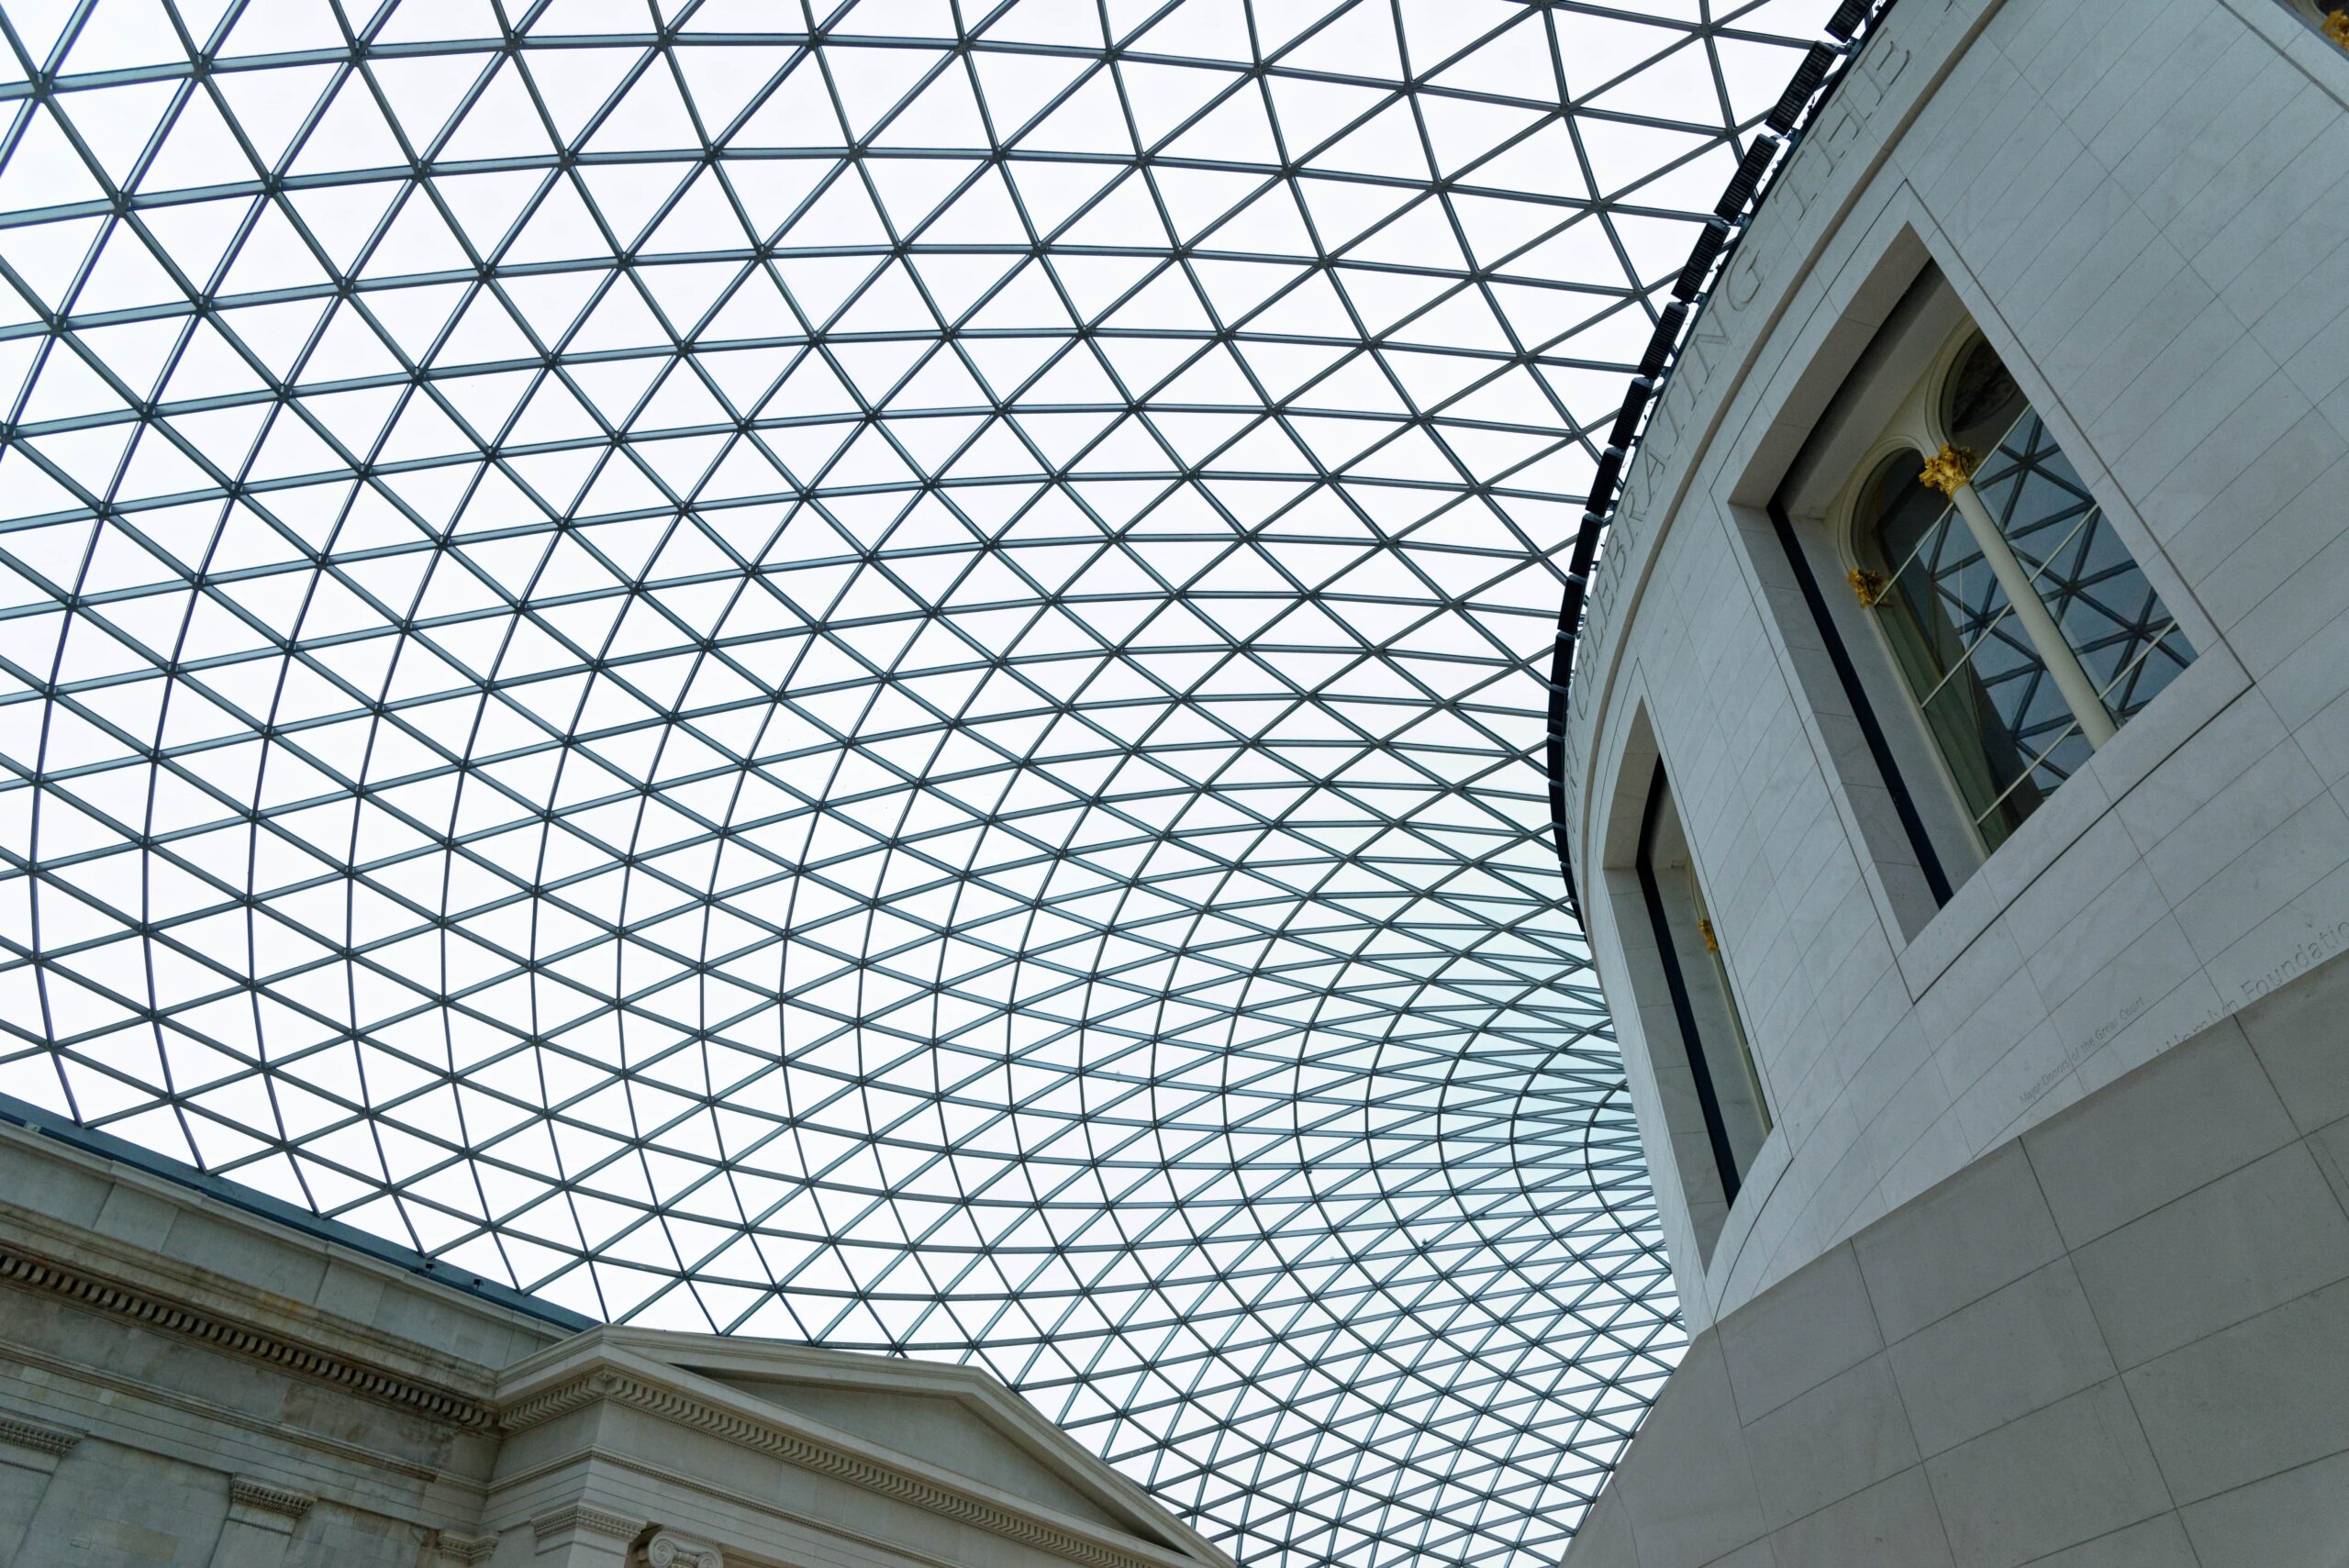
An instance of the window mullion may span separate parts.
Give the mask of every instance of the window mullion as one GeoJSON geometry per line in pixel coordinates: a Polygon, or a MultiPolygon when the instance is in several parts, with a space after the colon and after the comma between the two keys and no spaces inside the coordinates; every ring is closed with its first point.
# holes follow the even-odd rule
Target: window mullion
{"type": "Polygon", "coordinates": [[[2008,596],[2011,609],[2091,746],[2101,747],[2118,731],[2095,685],[2037,591],[2031,573],[2017,556],[1971,482],[1972,462],[1954,448],[1944,446],[1940,455],[1928,463],[1921,482],[1943,492],[1965,520],[1985,559],[2008,596]]]}

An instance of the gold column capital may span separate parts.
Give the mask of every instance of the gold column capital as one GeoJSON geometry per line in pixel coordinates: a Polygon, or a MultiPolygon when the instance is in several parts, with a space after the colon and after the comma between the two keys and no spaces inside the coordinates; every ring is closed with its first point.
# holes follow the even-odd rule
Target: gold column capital
{"type": "Polygon", "coordinates": [[[1860,605],[1865,608],[1875,608],[1881,601],[1887,587],[1882,573],[1854,567],[1847,574],[1847,579],[1854,590],[1860,605]]]}
{"type": "Polygon", "coordinates": [[[1944,444],[1937,454],[1927,461],[1920,476],[1920,484],[1939,491],[1946,496],[1954,497],[1956,490],[1967,483],[1976,465],[1976,456],[1970,449],[1944,444]]]}
{"type": "Polygon", "coordinates": [[[2334,8],[2327,15],[2321,26],[2322,35],[2338,47],[2349,50],[2349,9],[2334,8]]]}

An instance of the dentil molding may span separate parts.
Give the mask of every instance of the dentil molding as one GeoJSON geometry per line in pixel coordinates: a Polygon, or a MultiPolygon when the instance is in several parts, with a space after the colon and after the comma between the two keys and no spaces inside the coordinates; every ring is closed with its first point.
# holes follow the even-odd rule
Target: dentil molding
{"type": "MultiPolygon", "coordinates": [[[[499,1411],[496,1424],[507,1433],[527,1429],[599,1402],[620,1404],[709,1434],[733,1445],[751,1450],[1092,1568],[1165,1568],[1165,1564],[1062,1529],[1043,1519],[1013,1512],[974,1494],[945,1486],[924,1476],[829,1444],[777,1421],[770,1421],[699,1398],[685,1389],[662,1385],[607,1366],[589,1369],[499,1411]]],[[[680,1558],[680,1568],[703,1568],[680,1558]]]]}
{"type": "Polygon", "coordinates": [[[36,1255],[13,1242],[0,1243],[0,1282],[68,1300],[75,1306],[190,1339],[437,1420],[465,1428],[484,1428],[491,1422],[489,1407],[465,1395],[247,1325],[149,1289],[36,1255]]]}

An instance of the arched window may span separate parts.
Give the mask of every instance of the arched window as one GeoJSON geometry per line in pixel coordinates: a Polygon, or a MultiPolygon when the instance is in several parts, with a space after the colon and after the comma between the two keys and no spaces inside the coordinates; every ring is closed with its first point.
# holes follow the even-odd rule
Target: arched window
{"type": "Polygon", "coordinates": [[[2344,51],[2349,51],[2349,8],[2322,0],[2282,0],[2285,8],[2344,51]]]}
{"type": "Polygon", "coordinates": [[[1851,584],[1874,617],[1984,853],[1997,849],[2063,781],[2194,659],[2194,650],[2051,432],[1987,341],[1972,334],[1899,408],[1871,466],[1855,481],[1850,512],[1851,584]]]}

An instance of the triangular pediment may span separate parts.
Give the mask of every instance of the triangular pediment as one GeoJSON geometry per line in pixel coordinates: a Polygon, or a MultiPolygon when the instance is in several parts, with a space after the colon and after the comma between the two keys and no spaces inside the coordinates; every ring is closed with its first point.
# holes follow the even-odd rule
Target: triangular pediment
{"type": "Polygon", "coordinates": [[[1097,1492],[1021,1445],[1020,1439],[983,1409],[941,1391],[837,1386],[794,1378],[759,1376],[697,1367],[692,1369],[738,1391],[941,1468],[1093,1522],[1140,1534],[1143,1522],[1104,1505],[1097,1492]]]}
{"type": "MultiPolygon", "coordinates": [[[[616,1399],[709,1429],[753,1433],[750,1441],[775,1451],[766,1430],[794,1460],[833,1473],[895,1476],[912,1483],[912,1495],[968,1496],[985,1507],[1063,1523],[1064,1529],[1142,1549],[1132,1560],[1230,1568],[1229,1560],[995,1379],[975,1369],[738,1337],[699,1336],[604,1327],[588,1330],[509,1368],[501,1382],[502,1424],[513,1431],[593,1401],[616,1399]]],[[[885,1478],[877,1484],[895,1496],[908,1494],[885,1478]]]]}

